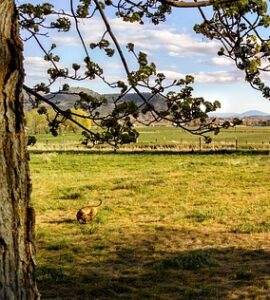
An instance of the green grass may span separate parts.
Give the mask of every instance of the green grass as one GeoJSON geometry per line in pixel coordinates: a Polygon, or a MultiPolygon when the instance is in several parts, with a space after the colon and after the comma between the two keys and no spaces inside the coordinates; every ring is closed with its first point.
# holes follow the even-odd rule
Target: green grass
{"type": "Polygon", "coordinates": [[[237,226],[232,228],[232,232],[237,233],[255,233],[270,232],[270,223],[263,222],[259,223],[256,222],[252,223],[246,223],[238,225],[237,226]]]}
{"type": "MultiPolygon", "coordinates": [[[[169,149],[174,149],[174,148],[186,150],[196,149],[200,149],[200,139],[198,136],[192,135],[178,128],[168,127],[144,127],[142,128],[136,128],[140,134],[137,144],[126,145],[122,146],[123,149],[128,148],[141,148],[158,149],[162,148],[169,149]]],[[[222,130],[217,136],[210,132],[210,136],[214,139],[211,144],[205,144],[203,139],[201,139],[202,147],[206,149],[236,149],[236,138],[238,149],[270,149],[270,127],[252,127],[238,126],[238,127],[222,130]]],[[[36,136],[37,140],[37,144],[30,149],[58,149],[62,150],[77,149],[83,149],[83,147],[80,143],[81,138],[80,134],[64,133],[55,137],[49,134],[41,134],[36,136]]]]}
{"type": "Polygon", "coordinates": [[[269,155],[221,155],[131,154],[48,154],[31,154],[31,167],[33,190],[32,196],[37,215],[37,280],[43,299],[225,299],[268,299],[270,292],[270,273],[269,269],[270,253],[270,233],[269,226],[270,212],[269,155]],[[76,211],[85,205],[98,204],[100,199],[104,201],[93,223],[79,225],[76,221],[76,211]]]}

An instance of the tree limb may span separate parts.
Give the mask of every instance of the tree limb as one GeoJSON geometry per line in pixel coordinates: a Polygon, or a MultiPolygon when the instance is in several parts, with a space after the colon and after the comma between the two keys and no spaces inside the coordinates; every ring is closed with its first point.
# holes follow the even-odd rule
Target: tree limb
{"type": "MultiPolygon", "coordinates": [[[[217,1],[212,0],[208,0],[195,2],[191,2],[176,0],[157,0],[163,4],[167,4],[170,5],[174,7],[183,8],[194,8],[211,6],[217,1]]],[[[234,2],[234,0],[220,0],[218,4],[222,4],[234,2]]]]}
{"type": "Polygon", "coordinates": [[[55,104],[38,93],[24,84],[23,87],[24,90],[28,93],[35,97],[39,100],[47,104],[52,107],[54,111],[58,113],[75,124],[80,128],[90,134],[94,136],[97,136],[97,134],[90,130],[79,122],[72,118],[71,114],[68,112],[60,108],[55,104]]]}

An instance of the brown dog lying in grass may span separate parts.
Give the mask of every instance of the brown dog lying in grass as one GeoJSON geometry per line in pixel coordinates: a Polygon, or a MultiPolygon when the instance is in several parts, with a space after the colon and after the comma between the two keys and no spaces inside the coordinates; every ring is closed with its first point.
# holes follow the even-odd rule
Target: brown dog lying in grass
{"type": "Polygon", "coordinates": [[[80,209],[77,213],[77,221],[81,224],[85,224],[93,220],[97,213],[97,207],[98,207],[102,204],[102,200],[100,200],[100,203],[98,205],[94,206],[86,206],[80,209]]]}

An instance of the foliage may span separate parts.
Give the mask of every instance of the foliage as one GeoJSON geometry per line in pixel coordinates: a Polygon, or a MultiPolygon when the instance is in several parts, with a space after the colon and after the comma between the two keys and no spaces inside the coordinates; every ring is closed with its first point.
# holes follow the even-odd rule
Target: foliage
{"type": "MultiPolygon", "coordinates": [[[[68,119],[81,128],[83,132],[85,144],[109,143],[117,148],[119,144],[134,142],[139,134],[133,126],[140,114],[149,114],[152,118],[148,124],[165,120],[193,134],[204,136],[207,142],[212,141],[208,134],[211,130],[217,135],[221,128],[226,128],[239,124],[239,120],[228,121],[218,124],[212,119],[208,119],[208,113],[216,110],[221,104],[217,101],[211,103],[201,97],[192,97],[194,77],[188,75],[184,78],[178,78],[169,83],[164,74],[158,71],[154,62],[150,62],[146,53],[137,50],[132,41],[126,45],[128,53],[122,48],[113,32],[107,15],[108,7],[126,22],[138,22],[143,25],[145,19],[149,19],[156,25],[166,20],[166,15],[170,13],[172,6],[179,7],[188,7],[192,5],[198,8],[202,17],[202,23],[194,26],[195,31],[204,35],[208,38],[218,40],[222,46],[218,54],[226,56],[234,61],[237,68],[244,71],[247,81],[255,88],[261,91],[266,98],[270,97],[269,88],[262,80],[262,73],[269,71],[269,36],[263,37],[260,29],[269,27],[270,21],[267,11],[266,0],[222,0],[195,2],[175,1],[129,1],[125,0],[115,1],[82,0],[77,3],[70,1],[70,12],[57,11],[49,2],[41,5],[25,4],[19,6],[20,20],[21,27],[24,31],[25,40],[33,39],[37,42],[44,54],[44,59],[50,62],[51,66],[48,70],[48,77],[49,83],[41,83],[32,88],[24,86],[25,90],[35,98],[38,102],[43,101],[51,105],[56,112],[55,119],[49,124],[53,135],[57,135],[60,125],[68,119]],[[78,116],[72,111],[62,110],[50,101],[48,97],[41,96],[41,92],[48,96],[57,93],[51,91],[61,78],[68,79],[74,81],[101,79],[104,84],[120,92],[113,102],[114,106],[108,116],[102,116],[100,112],[102,106],[106,104],[104,99],[82,93],[76,94],[80,98],[76,103],[76,107],[84,110],[87,116],[95,126],[101,129],[97,132],[93,130],[78,120],[78,116]],[[74,61],[71,70],[61,65],[61,58],[57,54],[57,45],[53,44],[47,50],[42,44],[41,40],[48,30],[56,30],[64,33],[74,27],[78,35],[84,54],[83,61],[74,61]],[[110,83],[106,78],[102,67],[91,59],[91,51],[97,50],[112,59],[117,52],[127,78],[110,83]],[[106,28],[99,41],[92,41],[88,47],[81,33],[81,19],[88,19],[98,15],[106,28]],[[123,100],[124,96],[130,91],[137,92],[143,104],[137,105],[123,100]],[[156,107],[151,101],[156,94],[164,98],[164,105],[162,109],[156,107]],[[212,18],[207,18],[203,10],[202,5],[212,6],[212,18]],[[132,71],[127,58],[129,53],[138,66],[132,71]],[[150,91],[149,97],[142,94],[141,89],[150,91]],[[191,130],[188,125],[195,120],[196,127],[191,130]]],[[[58,93],[64,94],[69,92],[69,86],[65,83],[58,93]]]]}
{"type": "MultiPolygon", "coordinates": [[[[213,13],[210,19],[200,5],[200,1],[194,4],[200,12],[203,22],[194,26],[195,32],[205,35],[208,39],[217,39],[222,45],[217,55],[228,57],[233,60],[237,68],[244,71],[246,75],[245,79],[256,89],[260,90],[265,98],[270,99],[270,88],[262,81],[262,74],[269,71],[269,59],[270,55],[269,38],[268,34],[262,35],[261,28],[268,28],[270,25],[270,17],[268,13],[268,8],[267,1],[263,0],[238,0],[234,1],[226,0],[217,0],[213,1],[209,1],[208,6],[212,5],[213,13]]],[[[150,18],[155,25],[166,20],[166,15],[170,13],[171,9],[170,5],[177,7],[185,7],[186,1],[147,1],[141,2],[121,1],[118,6],[118,14],[126,20],[131,22],[136,21],[143,22],[143,18],[150,18]]]]}
{"type": "Polygon", "coordinates": [[[34,134],[48,133],[48,123],[45,116],[38,113],[38,109],[33,109],[33,110],[25,112],[26,126],[30,131],[33,135],[34,134]]]}
{"type": "Polygon", "coordinates": [[[227,57],[233,60],[238,69],[243,70],[246,75],[245,79],[256,89],[261,91],[265,98],[270,99],[270,88],[265,84],[261,78],[261,74],[269,70],[270,47],[269,40],[269,36],[264,36],[261,32],[260,28],[266,28],[270,26],[270,18],[268,14],[266,0],[238,0],[226,3],[222,5],[214,4],[214,13],[212,19],[207,19],[202,12],[204,23],[195,26],[195,31],[204,35],[211,39],[216,39],[222,42],[223,46],[219,50],[218,55],[227,57]]]}
{"type": "MultiPolygon", "coordinates": [[[[87,113],[84,110],[80,109],[72,109],[71,108],[70,113],[73,114],[73,120],[77,121],[75,122],[80,122],[83,126],[87,128],[91,128],[93,125],[93,124],[92,120],[87,117],[87,113]]],[[[79,129],[77,125],[73,122],[67,119],[67,120],[64,121],[63,126],[66,131],[70,132],[77,133],[79,129]]]]}
{"type": "MultiPolygon", "coordinates": [[[[44,106],[39,107],[25,112],[26,125],[27,129],[30,133],[35,135],[40,134],[52,132],[53,134],[53,126],[55,126],[55,118],[59,116],[53,111],[55,110],[48,108],[44,106]]],[[[92,120],[88,118],[86,112],[83,110],[74,108],[66,111],[66,115],[67,113],[73,114],[73,121],[78,122],[87,128],[92,128],[93,124],[92,120]]],[[[78,133],[79,129],[77,125],[73,122],[66,118],[58,125],[57,130],[60,130],[66,132],[78,133]]]]}

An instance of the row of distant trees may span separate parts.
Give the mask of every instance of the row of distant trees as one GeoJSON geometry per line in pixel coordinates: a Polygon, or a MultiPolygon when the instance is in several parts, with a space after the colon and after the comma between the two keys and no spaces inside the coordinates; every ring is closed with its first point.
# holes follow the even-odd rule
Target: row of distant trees
{"type": "MultiPolygon", "coordinates": [[[[34,135],[38,134],[49,133],[48,121],[54,117],[54,113],[53,109],[47,109],[47,115],[41,114],[38,111],[38,109],[33,109],[25,113],[26,124],[26,128],[29,134],[34,134],[34,135]]],[[[242,121],[242,125],[247,126],[270,126],[270,118],[257,117],[259,118],[244,118],[242,121]]],[[[78,133],[82,130],[78,126],[69,120],[66,120],[61,126],[60,131],[74,133],[78,133]]],[[[85,127],[89,128],[93,126],[92,120],[88,118],[80,119],[80,121],[85,127]]],[[[82,115],[86,114],[82,109],[72,110],[72,111],[78,113],[76,114],[82,115]]],[[[193,126],[197,126],[200,120],[193,120],[190,125],[193,126]]],[[[169,125],[169,123],[166,124],[169,125]]]]}
{"type": "MultiPolygon", "coordinates": [[[[49,133],[50,131],[48,124],[54,117],[55,113],[52,109],[47,109],[47,113],[45,114],[40,114],[37,109],[32,109],[32,110],[25,112],[26,128],[26,129],[29,134],[32,134],[37,135],[35,134],[49,133]]],[[[60,127],[60,131],[70,132],[74,133],[78,133],[81,131],[79,127],[73,122],[67,119],[62,123],[60,127]]],[[[92,127],[93,123],[91,119],[87,118],[83,119],[80,118],[80,123],[82,123],[85,127],[89,128],[92,127]]],[[[70,110],[82,116],[87,114],[83,110],[78,108],[75,112],[75,109],[70,110]]],[[[75,115],[74,119],[78,118],[75,115]]]]}
{"type": "MultiPolygon", "coordinates": [[[[270,126],[270,118],[268,117],[246,117],[241,120],[241,125],[246,126],[260,126],[264,127],[266,126],[270,126]]],[[[197,126],[200,121],[195,119],[190,124],[190,126],[197,126]]],[[[218,123],[223,121],[223,119],[218,119],[215,121],[218,125],[218,123]]],[[[229,118],[226,119],[229,120],[229,118]]]]}
{"type": "Polygon", "coordinates": [[[267,118],[260,117],[256,118],[246,118],[242,120],[242,124],[246,126],[270,126],[270,118],[267,118]]]}

